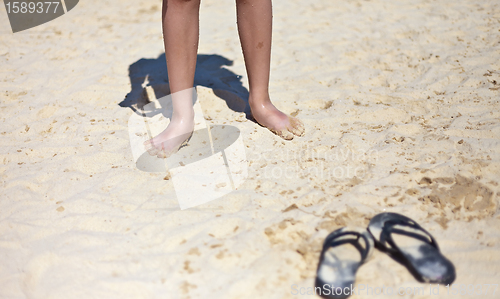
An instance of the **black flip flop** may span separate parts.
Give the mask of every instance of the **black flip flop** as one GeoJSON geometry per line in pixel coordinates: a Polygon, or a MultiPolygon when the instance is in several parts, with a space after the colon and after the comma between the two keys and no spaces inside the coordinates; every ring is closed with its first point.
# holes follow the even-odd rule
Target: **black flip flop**
{"type": "Polygon", "coordinates": [[[359,267],[370,256],[374,246],[374,242],[370,234],[364,229],[344,227],[333,232],[327,236],[324,242],[317,270],[317,274],[315,284],[316,288],[320,288],[320,292],[314,292],[324,298],[332,298],[339,299],[346,298],[351,295],[351,290],[354,284],[355,279],[355,275],[359,267]]]}
{"type": "Polygon", "coordinates": [[[455,280],[456,274],[455,267],[446,257],[441,254],[437,243],[430,233],[413,220],[405,216],[395,213],[381,213],[372,218],[368,226],[368,230],[374,238],[376,247],[381,250],[388,253],[395,259],[405,265],[416,278],[422,282],[435,283],[450,284],[455,280]]]}

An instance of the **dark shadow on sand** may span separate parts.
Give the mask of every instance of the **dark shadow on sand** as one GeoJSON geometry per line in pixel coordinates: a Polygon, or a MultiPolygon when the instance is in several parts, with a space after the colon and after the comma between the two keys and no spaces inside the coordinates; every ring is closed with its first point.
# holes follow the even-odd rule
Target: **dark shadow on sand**
{"type": "MultiPolygon", "coordinates": [[[[244,112],[247,119],[251,119],[248,101],[249,92],[243,85],[241,81],[241,76],[237,75],[224,67],[233,65],[233,62],[227,58],[214,54],[210,55],[200,54],[197,57],[197,62],[194,81],[194,86],[203,86],[212,89],[215,95],[224,100],[229,108],[236,112],[244,112]]],[[[168,85],[168,74],[166,65],[165,54],[161,54],[157,59],[147,59],[143,58],[135,62],[129,66],[129,76],[132,88],[123,101],[118,104],[122,107],[129,107],[136,113],[141,115],[141,111],[144,106],[150,102],[145,89],[146,86],[151,86],[157,99],[167,95],[170,93],[168,85]]]]}

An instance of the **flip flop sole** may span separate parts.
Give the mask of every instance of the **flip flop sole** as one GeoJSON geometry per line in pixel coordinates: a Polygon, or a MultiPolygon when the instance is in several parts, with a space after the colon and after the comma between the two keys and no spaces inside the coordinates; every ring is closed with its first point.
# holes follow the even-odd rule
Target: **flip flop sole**
{"type": "Polygon", "coordinates": [[[355,275],[358,269],[366,260],[371,254],[374,245],[372,237],[366,230],[362,229],[344,227],[333,232],[327,236],[324,242],[318,266],[315,284],[316,288],[320,288],[319,295],[324,298],[334,298],[339,299],[349,297],[351,289],[355,282],[355,275]]]}
{"type": "Polygon", "coordinates": [[[454,265],[440,252],[438,245],[430,233],[429,233],[413,220],[405,216],[395,213],[382,213],[373,217],[368,226],[368,231],[372,234],[377,248],[388,253],[407,267],[417,279],[423,282],[448,284],[453,282],[456,277],[456,273],[454,265]]]}

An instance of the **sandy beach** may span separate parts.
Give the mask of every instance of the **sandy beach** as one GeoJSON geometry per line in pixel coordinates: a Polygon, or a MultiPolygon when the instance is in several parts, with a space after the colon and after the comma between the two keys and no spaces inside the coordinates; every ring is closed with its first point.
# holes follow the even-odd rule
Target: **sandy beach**
{"type": "Polygon", "coordinates": [[[332,231],[344,226],[366,227],[372,216],[385,211],[401,213],[417,221],[436,238],[442,253],[456,265],[458,295],[448,287],[419,283],[406,269],[379,250],[360,268],[355,279],[359,287],[394,289],[395,294],[369,294],[365,289],[350,298],[500,298],[500,264],[500,3],[496,0],[413,1],[361,0],[274,1],[273,36],[270,95],[278,108],[304,121],[306,135],[286,142],[244,116],[248,83],[237,32],[234,0],[202,1],[200,16],[200,42],[195,86],[206,124],[238,127],[244,145],[248,175],[235,191],[201,205],[181,210],[173,183],[166,172],[141,171],[134,161],[129,134],[129,120],[146,102],[167,94],[157,94],[168,83],[161,29],[161,1],[104,1],[86,0],[58,19],[13,35],[4,5],[0,5],[0,298],[66,298],[192,298],[243,299],[320,298],[307,292],[314,284],[318,260],[324,238],[332,231]]]}

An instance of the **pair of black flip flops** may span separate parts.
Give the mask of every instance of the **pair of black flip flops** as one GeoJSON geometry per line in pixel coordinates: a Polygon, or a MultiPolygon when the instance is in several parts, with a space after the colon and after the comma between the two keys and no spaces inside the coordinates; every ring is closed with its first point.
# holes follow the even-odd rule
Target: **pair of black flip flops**
{"type": "Polygon", "coordinates": [[[354,285],[355,275],[358,269],[372,253],[374,245],[380,250],[387,253],[396,260],[405,265],[414,276],[421,282],[433,283],[450,284],[454,281],[456,274],[454,266],[440,251],[437,243],[431,234],[410,218],[396,213],[381,213],[372,218],[367,229],[362,229],[346,227],[337,230],[328,235],[324,242],[317,271],[316,282],[316,288],[327,291],[320,294],[323,298],[346,298],[351,295],[350,291],[354,285]]]}

